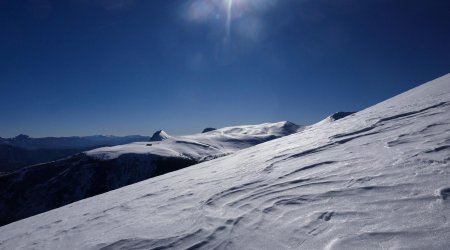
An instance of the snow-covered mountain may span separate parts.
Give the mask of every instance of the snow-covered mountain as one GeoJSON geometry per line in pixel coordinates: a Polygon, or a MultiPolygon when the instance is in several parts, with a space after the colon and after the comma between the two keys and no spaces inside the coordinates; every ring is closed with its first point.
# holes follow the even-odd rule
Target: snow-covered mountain
{"type": "Polygon", "coordinates": [[[0,249],[276,249],[450,249],[450,74],[359,112],[333,122],[322,122],[307,128],[298,133],[242,150],[231,155],[203,163],[68,205],[0,228],[0,249]]]}
{"type": "Polygon", "coordinates": [[[232,126],[192,135],[174,137],[169,135],[162,130],[156,132],[152,137],[152,142],[139,142],[111,147],[106,147],[93,150],[86,152],[89,157],[100,160],[112,160],[121,158],[125,158],[129,155],[155,155],[163,157],[172,157],[192,160],[199,162],[226,155],[251,146],[298,132],[302,127],[291,122],[268,123],[256,125],[232,126]]]}
{"type": "Polygon", "coordinates": [[[162,141],[169,138],[170,137],[165,131],[161,130],[160,130],[156,132],[152,135],[151,140],[152,141],[162,141]]]}
{"type": "Polygon", "coordinates": [[[100,135],[81,137],[53,137],[33,138],[26,135],[19,135],[12,138],[0,138],[0,173],[13,171],[23,167],[56,160],[70,156],[88,150],[99,147],[119,145],[139,141],[145,141],[150,140],[150,137],[136,135],[120,137],[116,136],[104,136],[100,135]]]}
{"type": "Polygon", "coordinates": [[[229,127],[209,132],[186,136],[170,136],[162,130],[157,132],[152,136],[153,141],[140,142],[110,147],[99,148],[61,160],[25,168],[9,174],[0,175],[0,225],[2,225],[62,206],[76,201],[122,187],[152,177],[190,166],[200,162],[220,157],[257,144],[294,133],[303,128],[295,124],[288,122],[280,122],[255,125],[229,127]]]}

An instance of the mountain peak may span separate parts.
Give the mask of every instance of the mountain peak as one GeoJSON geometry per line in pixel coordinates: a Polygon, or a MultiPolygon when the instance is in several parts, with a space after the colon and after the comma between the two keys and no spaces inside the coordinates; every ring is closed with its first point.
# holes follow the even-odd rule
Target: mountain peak
{"type": "Polygon", "coordinates": [[[280,123],[284,124],[282,126],[282,127],[286,135],[293,133],[300,131],[299,130],[302,126],[299,125],[289,121],[284,121],[280,123]]]}
{"type": "Polygon", "coordinates": [[[13,138],[16,140],[26,140],[30,139],[30,136],[24,134],[20,134],[15,137],[13,138]]]}
{"type": "Polygon", "coordinates": [[[159,130],[155,132],[152,136],[150,140],[153,141],[162,141],[167,139],[171,137],[163,130],[159,130]]]}

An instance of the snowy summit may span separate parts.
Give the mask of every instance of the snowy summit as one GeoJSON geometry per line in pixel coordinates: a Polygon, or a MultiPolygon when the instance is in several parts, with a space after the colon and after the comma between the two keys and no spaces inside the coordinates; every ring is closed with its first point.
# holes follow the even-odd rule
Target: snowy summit
{"type": "Polygon", "coordinates": [[[171,137],[165,132],[166,131],[160,130],[156,132],[152,135],[152,136],[150,140],[153,141],[162,141],[171,137]]]}

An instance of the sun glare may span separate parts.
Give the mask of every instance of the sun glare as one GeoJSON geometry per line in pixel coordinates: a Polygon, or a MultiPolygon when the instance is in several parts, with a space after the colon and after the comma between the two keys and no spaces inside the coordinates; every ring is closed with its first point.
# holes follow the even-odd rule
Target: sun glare
{"type": "Polygon", "coordinates": [[[226,31],[226,35],[228,39],[230,37],[231,29],[232,10],[233,6],[233,0],[226,0],[228,1],[227,6],[227,19],[226,24],[227,22],[226,31]]]}
{"type": "Polygon", "coordinates": [[[226,36],[227,38],[231,37],[233,21],[240,18],[246,18],[252,15],[253,19],[267,9],[274,5],[279,0],[193,0],[188,3],[187,16],[190,21],[215,22],[222,20],[224,25],[226,36]]]}

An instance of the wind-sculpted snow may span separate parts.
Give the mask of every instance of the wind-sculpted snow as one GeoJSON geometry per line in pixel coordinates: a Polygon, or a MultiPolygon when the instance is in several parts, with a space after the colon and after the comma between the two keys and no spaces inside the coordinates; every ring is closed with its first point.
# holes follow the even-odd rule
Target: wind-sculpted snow
{"type": "Polygon", "coordinates": [[[30,167],[8,174],[0,175],[0,226],[66,205],[79,200],[106,192],[159,175],[174,171],[205,161],[225,156],[244,148],[297,132],[301,127],[289,122],[280,122],[255,125],[229,127],[206,133],[184,136],[170,136],[163,131],[156,132],[153,137],[154,141],[140,142],[111,147],[99,148],[61,160],[30,167]]]}
{"type": "Polygon", "coordinates": [[[0,228],[0,248],[5,249],[272,249],[450,249],[450,224],[448,220],[450,207],[450,74],[355,114],[332,122],[322,122],[307,128],[298,133],[242,150],[234,154],[144,181],[8,225],[0,228]]]}

